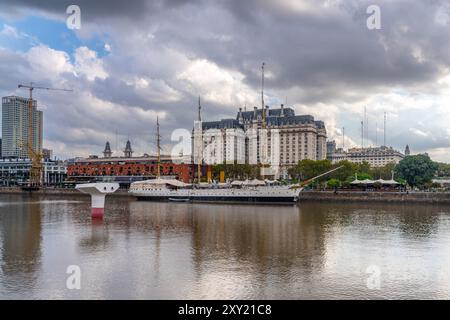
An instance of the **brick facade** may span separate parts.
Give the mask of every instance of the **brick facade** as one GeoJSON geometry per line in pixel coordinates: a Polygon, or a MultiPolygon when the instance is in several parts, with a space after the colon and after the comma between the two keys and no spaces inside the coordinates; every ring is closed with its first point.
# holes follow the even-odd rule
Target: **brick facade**
{"type": "MultiPolygon", "coordinates": [[[[68,165],[67,170],[68,177],[91,176],[142,176],[147,178],[155,177],[157,172],[157,161],[152,158],[97,158],[93,159],[88,159],[78,160],[73,163],[68,165]]],[[[179,165],[168,160],[162,160],[160,164],[160,172],[161,176],[175,176],[181,181],[188,183],[192,182],[194,175],[196,176],[197,169],[196,165],[180,163],[179,165]]],[[[204,167],[202,170],[205,176],[208,168],[204,167]]]]}

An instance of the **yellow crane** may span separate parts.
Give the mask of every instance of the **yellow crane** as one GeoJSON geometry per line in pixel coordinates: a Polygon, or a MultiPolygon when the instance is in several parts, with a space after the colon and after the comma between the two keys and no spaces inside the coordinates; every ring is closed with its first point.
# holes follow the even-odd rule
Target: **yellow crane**
{"type": "Polygon", "coordinates": [[[32,162],[28,186],[29,190],[39,188],[41,182],[42,160],[42,154],[38,149],[37,151],[33,149],[33,98],[32,94],[34,89],[48,90],[61,91],[68,91],[70,92],[74,90],[68,89],[64,89],[34,86],[32,82],[28,85],[19,84],[17,88],[24,88],[29,90],[28,113],[28,134],[27,147],[28,157],[32,162]]]}

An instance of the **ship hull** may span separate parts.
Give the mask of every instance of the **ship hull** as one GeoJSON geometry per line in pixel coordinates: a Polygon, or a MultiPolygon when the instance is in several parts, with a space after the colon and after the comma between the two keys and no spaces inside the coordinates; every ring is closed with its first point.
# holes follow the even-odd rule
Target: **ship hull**
{"type": "Polygon", "coordinates": [[[263,187],[256,189],[244,189],[240,190],[226,189],[215,189],[203,190],[199,189],[189,190],[169,190],[141,191],[133,191],[129,193],[135,196],[138,200],[155,201],[191,202],[224,203],[239,203],[292,204],[296,203],[298,200],[298,195],[300,191],[286,188],[274,187],[263,187]]]}
{"type": "Polygon", "coordinates": [[[185,202],[192,202],[215,203],[254,203],[277,204],[294,204],[298,201],[298,197],[262,197],[240,196],[193,196],[188,198],[180,196],[181,197],[172,196],[168,197],[160,196],[145,196],[141,195],[136,197],[138,201],[162,201],[185,202]]]}

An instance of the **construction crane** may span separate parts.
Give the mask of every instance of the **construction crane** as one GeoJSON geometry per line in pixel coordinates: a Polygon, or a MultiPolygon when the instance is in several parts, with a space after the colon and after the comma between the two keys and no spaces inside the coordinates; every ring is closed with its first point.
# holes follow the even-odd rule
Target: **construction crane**
{"type": "Polygon", "coordinates": [[[34,86],[32,82],[28,85],[19,84],[17,88],[24,88],[29,90],[28,113],[28,139],[26,144],[27,148],[28,158],[32,161],[29,180],[28,187],[29,190],[38,189],[41,183],[42,161],[42,154],[38,148],[37,152],[33,147],[33,98],[32,94],[34,89],[46,90],[61,91],[66,91],[70,92],[74,90],[68,89],[64,89],[34,86]]]}

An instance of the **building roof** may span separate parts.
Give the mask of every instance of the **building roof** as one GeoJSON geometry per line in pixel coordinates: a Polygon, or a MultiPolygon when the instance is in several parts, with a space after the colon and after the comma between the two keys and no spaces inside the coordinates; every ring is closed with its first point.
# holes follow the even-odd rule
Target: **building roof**
{"type": "Polygon", "coordinates": [[[396,150],[391,147],[382,146],[380,147],[357,148],[351,148],[346,152],[345,153],[351,156],[354,155],[358,156],[359,155],[369,155],[386,154],[399,155],[403,156],[404,155],[400,152],[396,150]]]}
{"type": "Polygon", "coordinates": [[[315,124],[314,119],[311,115],[292,115],[294,116],[274,117],[268,117],[267,116],[266,121],[268,125],[280,126],[287,125],[308,124],[315,124]]]}
{"type": "MultiPolygon", "coordinates": [[[[291,108],[284,108],[274,109],[266,108],[266,118],[271,117],[284,117],[295,116],[295,111],[291,108]]],[[[243,119],[246,122],[255,120],[255,114],[257,119],[262,117],[262,110],[263,109],[259,108],[258,109],[250,111],[239,111],[236,119],[239,119],[241,114],[243,119]]]]}
{"type": "Polygon", "coordinates": [[[105,147],[105,153],[107,151],[111,151],[110,145],[109,141],[107,141],[105,147]]]}
{"type": "MultiPolygon", "coordinates": [[[[313,116],[309,115],[296,115],[292,108],[269,109],[267,106],[266,111],[266,124],[269,126],[280,126],[306,124],[310,124],[319,129],[325,129],[324,121],[315,121],[313,116]]],[[[262,109],[256,109],[252,111],[243,111],[240,109],[235,119],[224,119],[217,121],[202,122],[202,126],[203,130],[212,129],[218,129],[239,128],[244,129],[243,123],[248,123],[262,118],[262,109]]]]}
{"type": "MultiPolygon", "coordinates": [[[[125,162],[142,162],[157,161],[158,157],[156,156],[143,156],[139,157],[119,157],[97,158],[86,158],[76,159],[71,163],[75,164],[92,163],[97,163],[102,164],[102,163],[125,162]]],[[[169,155],[160,155],[161,162],[167,162],[182,161],[185,160],[181,157],[173,157],[169,155]]]]}
{"type": "Polygon", "coordinates": [[[214,129],[224,129],[239,128],[244,129],[243,125],[239,123],[239,121],[235,119],[223,119],[219,121],[216,121],[202,122],[202,128],[203,130],[214,129]]]}

